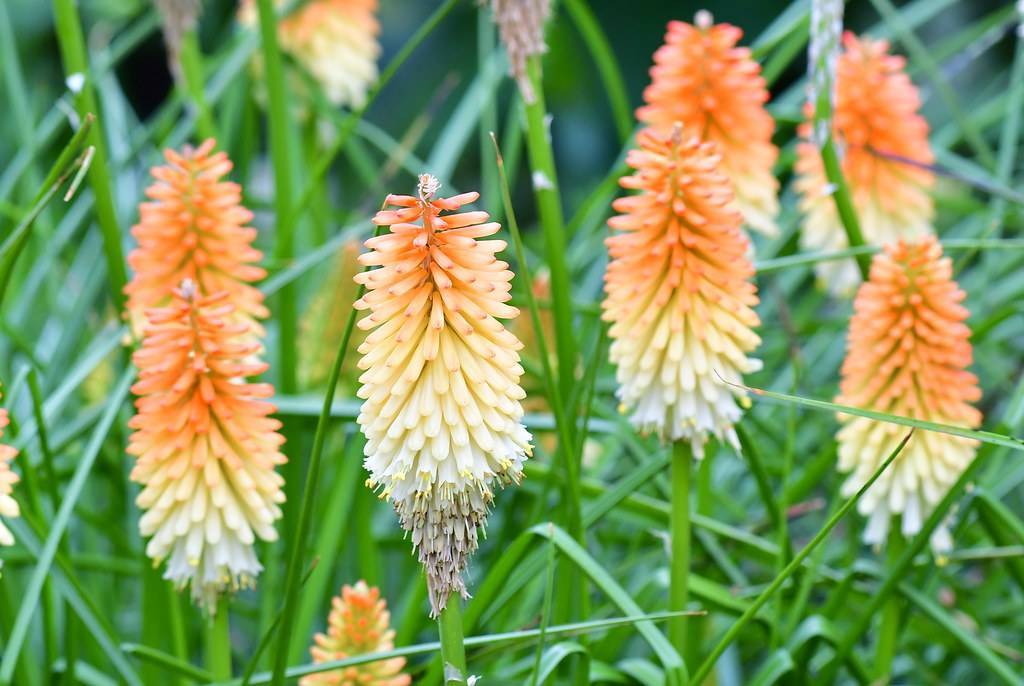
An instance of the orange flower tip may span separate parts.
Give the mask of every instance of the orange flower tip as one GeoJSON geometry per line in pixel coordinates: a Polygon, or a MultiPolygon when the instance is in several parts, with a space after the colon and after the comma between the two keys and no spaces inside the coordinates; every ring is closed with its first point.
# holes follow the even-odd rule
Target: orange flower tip
{"type": "Polygon", "coordinates": [[[617,365],[621,407],[632,412],[631,421],[642,431],[656,433],[665,439],[690,441],[698,458],[710,434],[740,448],[733,426],[741,414],[736,401],[745,397],[741,375],[760,369],[760,361],[747,357],[760,341],[752,329],[760,323],[750,305],[756,304],[747,239],[739,229],[741,217],[727,205],[717,202],[718,196],[731,197],[728,179],[716,172],[717,158],[705,145],[690,145],[673,132],[647,129],[638,136],[639,152],[628,159],[636,171],[627,186],[641,191],[616,207],[624,213],[609,221],[615,233],[606,241],[610,258],[605,287],[604,316],[611,324],[611,361],[617,365]],[[680,183],[683,178],[696,179],[699,183],[680,183]]]}
{"type": "Polygon", "coordinates": [[[369,251],[362,263],[378,266],[362,281],[368,289],[359,307],[371,310],[358,326],[371,331],[358,366],[363,371],[357,396],[365,400],[357,420],[367,438],[364,464],[370,473],[369,486],[393,504],[427,572],[432,608],[438,613],[453,591],[466,595],[462,573],[477,545],[477,529],[485,520],[495,485],[518,481],[530,450],[530,435],[522,425],[519,350],[520,341],[499,322],[517,313],[504,303],[512,273],[494,255],[505,246],[499,241],[476,241],[500,230],[485,212],[457,212],[461,207],[478,199],[477,192],[439,198],[440,183],[433,175],[422,174],[414,196],[387,196],[400,209],[379,211],[374,221],[391,230],[365,242],[369,251]],[[454,538],[442,532],[455,530],[465,533],[454,538]]]}
{"type": "Polygon", "coordinates": [[[215,140],[210,138],[197,147],[186,146],[179,152],[165,150],[166,165],[155,167],[150,171],[156,182],[145,191],[151,201],[140,204],[140,222],[131,229],[139,244],[127,257],[134,276],[124,290],[127,297],[127,316],[136,338],[144,333],[149,309],[165,307],[171,300],[172,292],[186,280],[192,281],[198,294],[207,295],[224,291],[234,307],[233,321],[250,325],[254,339],[263,334],[257,320],[267,315],[262,294],[251,283],[263,277],[264,271],[254,265],[263,255],[251,246],[256,234],[246,223],[253,217],[241,204],[241,187],[224,179],[231,169],[231,162],[223,152],[215,153],[215,140]]]}
{"type": "Polygon", "coordinates": [[[702,10],[696,13],[693,25],[678,21],[669,22],[664,44],[655,52],[651,83],[644,91],[644,105],[637,110],[638,120],[663,131],[672,131],[677,123],[706,142],[714,143],[722,157],[720,169],[732,182],[733,196],[730,200],[741,213],[747,226],[766,235],[779,233],[775,221],[779,208],[777,196],[778,182],[772,171],[779,152],[771,142],[775,122],[764,107],[770,97],[758,64],[751,58],[750,51],[737,45],[743,32],[728,24],[715,24],[710,12],[702,10]]]}
{"type": "MultiPolygon", "coordinates": [[[[888,244],[873,260],[869,280],[860,287],[854,303],[838,403],[912,418],[970,428],[979,427],[982,414],[971,404],[981,399],[976,377],[966,370],[972,360],[969,328],[964,324],[969,312],[959,304],[964,295],[952,278],[952,264],[933,235],[912,242],[900,241],[888,244]]],[[[975,457],[977,441],[941,433],[915,431],[899,456],[864,495],[857,507],[869,520],[863,536],[868,543],[881,546],[886,541],[891,519],[899,516],[901,533],[909,538],[919,532],[923,522],[975,457]]],[[[840,414],[838,469],[849,474],[842,491],[847,495],[857,492],[906,435],[906,429],[862,417],[840,414]]],[[[937,552],[949,551],[953,541],[947,528],[941,525],[932,537],[931,544],[937,552]]]]}

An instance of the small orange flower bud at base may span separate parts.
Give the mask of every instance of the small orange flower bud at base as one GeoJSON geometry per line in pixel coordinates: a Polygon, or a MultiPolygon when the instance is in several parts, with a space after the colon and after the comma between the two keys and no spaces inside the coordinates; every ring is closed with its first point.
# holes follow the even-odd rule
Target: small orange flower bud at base
{"type": "MultiPolygon", "coordinates": [[[[377,587],[370,587],[362,580],[353,586],[344,585],[340,596],[334,597],[328,619],[327,633],[317,633],[314,638],[315,644],[311,649],[314,665],[394,649],[394,631],[389,628],[390,615],[377,587]]],[[[412,677],[401,673],[407,661],[398,657],[305,676],[300,681],[300,686],[316,686],[320,684],[332,684],[340,686],[409,686],[412,677]]]]}

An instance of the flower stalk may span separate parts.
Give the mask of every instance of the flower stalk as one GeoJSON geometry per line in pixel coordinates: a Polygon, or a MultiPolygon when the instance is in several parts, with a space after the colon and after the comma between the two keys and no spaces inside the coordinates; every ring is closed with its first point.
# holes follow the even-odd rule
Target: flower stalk
{"type": "MultiPolygon", "coordinates": [[[[671,474],[671,501],[670,524],[671,555],[670,568],[669,611],[686,611],[689,598],[689,577],[690,573],[692,536],[691,531],[690,500],[693,454],[689,442],[682,440],[677,440],[672,443],[671,474]]],[[[680,655],[686,655],[688,651],[688,619],[683,616],[671,618],[669,625],[669,639],[680,655]]]]}

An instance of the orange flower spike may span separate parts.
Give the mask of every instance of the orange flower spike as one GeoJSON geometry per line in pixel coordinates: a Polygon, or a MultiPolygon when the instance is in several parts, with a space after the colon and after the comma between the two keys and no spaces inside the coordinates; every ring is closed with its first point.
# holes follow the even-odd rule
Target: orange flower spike
{"type": "MultiPolygon", "coordinates": [[[[14,448],[0,443],[0,516],[8,518],[18,517],[20,513],[19,505],[12,496],[13,485],[19,481],[19,476],[11,470],[9,463],[17,456],[17,452],[14,448]]],[[[0,518],[0,545],[10,546],[14,544],[14,537],[0,518]]],[[[9,421],[6,409],[0,408],[0,439],[3,435],[3,429],[8,426],[9,421]]]]}
{"type": "Polygon", "coordinates": [[[181,588],[190,584],[193,600],[214,612],[219,593],[252,585],[261,568],[253,549],[256,537],[269,542],[278,538],[273,524],[281,515],[283,479],[274,469],[285,462],[279,421],[270,417],[276,408],[266,399],[273,395],[272,385],[244,381],[265,371],[267,365],[255,359],[260,347],[246,323],[238,319],[227,292],[201,296],[192,282],[185,280],[166,307],[146,311],[150,323],[141,347],[132,357],[140,376],[134,387],[137,412],[128,425],[134,430],[126,452],[138,458],[130,477],[144,486],[136,502],[145,512],[139,523],[142,536],[151,536],[146,551],[156,564],[169,556],[166,576],[181,588]]]}
{"type": "MultiPolygon", "coordinates": [[[[329,614],[327,633],[319,633],[314,636],[315,645],[310,649],[315,664],[394,649],[395,632],[389,628],[390,615],[377,587],[368,587],[364,581],[360,581],[354,586],[343,585],[341,595],[332,598],[332,608],[329,614]]],[[[412,677],[401,673],[407,661],[399,657],[306,676],[300,680],[300,686],[315,686],[319,684],[332,684],[342,686],[409,686],[412,677]]]]}
{"type": "Polygon", "coordinates": [[[779,210],[777,195],[778,182],[771,171],[779,153],[771,141],[775,122],[765,109],[769,94],[758,63],[753,61],[749,48],[737,46],[743,31],[729,24],[714,24],[708,11],[700,11],[693,25],[679,21],[670,21],[664,44],[655,52],[651,83],[644,92],[645,105],[637,109],[637,119],[667,133],[679,122],[686,131],[718,144],[722,158],[721,169],[733,183],[736,205],[750,227],[767,235],[778,234],[775,218],[779,210]]]}
{"type": "MultiPolygon", "coordinates": [[[[929,125],[919,113],[921,102],[916,88],[904,71],[905,61],[902,57],[888,54],[888,41],[859,38],[848,32],[843,35],[844,51],[838,60],[833,125],[834,135],[843,150],[842,169],[851,191],[865,241],[878,246],[903,238],[911,239],[932,233],[933,204],[929,191],[934,179],[931,172],[911,163],[929,165],[934,159],[928,141],[929,125]],[[883,155],[896,156],[904,161],[887,158],[883,155]]],[[[798,146],[796,190],[802,195],[800,205],[805,217],[801,239],[805,249],[811,251],[837,251],[848,247],[845,233],[836,211],[817,147],[810,142],[811,124],[808,120],[798,128],[802,141],[798,146]]],[[[841,294],[852,293],[861,279],[853,260],[825,262],[817,264],[818,275],[833,293],[841,294]]]]}
{"type": "Polygon", "coordinates": [[[462,574],[478,544],[478,527],[483,526],[497,486],[521,481],[523,464],[532,451],[530,435],[522,424],[520,342],[498,319],[514,318],[519,312],[507,304],[513,273],[495,255],[506,247],[503,240],[476,240],[495,234],[500,228],[485,211],[457,211],[479,197],[474,191],[447,198],[435,197],[440,185],[432,175],[421,175],[418,196],[388,195],[385,204],[399,208],[379,211],[372,221],[391,230],[368,240],[360,263],[377,267],[355,277],[368,289],[354,307],[371,312],[357,323],[370,332],[358,350],[362,353],[359,397],[364,400],[357,420],[367,440],[364,465],[371,474],[367,483],[393,504],[425,568],[433,612],[438,615],[453,592],[468,596],[462,574]]]}
{"type": "MultiPolygon", "coordinates": [[[[900,242],[889,245],[873,259],[869,281],[861,285],[854,303],[838,403],[919,419],[970,428],[979,427],[982,414],[972,405],[982,397],[976,377],[967,370],[972,361],[971,333],[965,322],[969,312],[960,304],[966,296],[952,278],[952,263],[934,237],[928,236],[915,243],[900,242]]],[[[923,521],[975,457],[976,441],[918,429],[901,454],[857,504],[859,511],[870,519],[864,535],[866,542],[878,545],[885,543],[891,516],[902,515],[902,532],[906,537],[918,533],[923,521]]],[[[906,433],[907,428],[859,417],[840,415],[843,426],[838,433],[840,471],[851,473],[842,490],[846,497],[856,492],[895,448],[906,433]]],[[[932,538],[933,547],[940,551],[951,548],[950,533],[941,527],[932,538]]]]}
{"type": "Polygon", "coordinates": [[[619,396],[625,409],[633,409],[632,422],[642,431],[650,431],[670,440],[689,439],[698,458],[710,433],[739,449],[733,426],[741,414],[736,399],[744,403],[747,394],[729,383],[742,383],[742,374],[758,370],[761,362],[746,357],[761,341],[752,329],[760,323],[752,307],[758,303],[746,236],[740,228],[741,217],[732,205],[731,183],[720,170],[716,144],[689,137],[678,126],[671,135],[648,128],[638,134],[639,149],[630,151],[626,162],[637,171],[621,180],[621,186],[641,192],[615,200],[613,207],[621,214],[608,221],[616,233],[606,240],[611,260],[605,278],[604,318],[611,322],[611,359],[618,367],[619,396]]]}
{"type": "Polygon", "coordinates": [[[200,295],[226,292],[235,309],[235,317],[245,322],[255,336],[262,336],[262,327],[255,321],[268,315],[261,292],[250,284],[265,277],[265,271],[256,265],[263,255],[252,246],[257,231],[248,226],[253,214],[241,206],[241,186],[222,180],[233,166],[224,152],[211,154],[216,142],[210,139],[197,148],[186,147],[181,153],[165,150],[166,165],[152,168],[151,173],[156,182],[145,191],[150,201],[140,204],[140,223],[131,229],[139,246],[128,255],[128,262],[135,274],[125,289],[131,321],[139,334],[144,327],[144,311],[169,304],[173,290],[186,279],[194,282],[200,295]]]}
{"type": "MultiPolygon", "coordinates": [[[[310,0],[279,22],[278,36],[282,50],[291,55],[322,87],[325,95],[332,103],[355,109],[365,105],[368,88],[378,77],[377,60],[381,51],[378,41],[380,25],[377,19],[378,0],[310,0]]],[[[258,24],[258,13],[255,0],[243,0],[238,16],[242,24],[253,27],[258,24]]],[[[280,8],[285,4],[284,0],[275,0],[275,5],[280,8]]]]}

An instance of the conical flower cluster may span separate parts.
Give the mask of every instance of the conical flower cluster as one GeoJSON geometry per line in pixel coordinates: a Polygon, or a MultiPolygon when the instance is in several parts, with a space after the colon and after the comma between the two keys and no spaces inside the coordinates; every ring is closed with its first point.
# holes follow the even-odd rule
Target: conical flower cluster
{"type": "Polygon", "coordinates": [[[270,417],[276,408],[266,399],[274,394],[270,384],[246,382],[247,378],[263,373],[268,366],[255,360],[260,346],[249,326],[238,318],[228,291],[202,296],[193,282],[187,280],[174,292],[167,307],[147,310],[148,324],[142,346],[133,356],[140,378],[131,390],[138,396],[128,452],[138,458],[130,477],[144,486],[136,502],[145,512],[140,521],[140,532],[150,538],[146,551],[156,564],[168,557],[166,576],[180,587],[191,584],[192,599],[213,611],[219,593],[252,585],[261,568],[253,548],[256,538],[272,542],[277,536],[273,523],[281,516],[283,478],[274,469],[285,461],[278,421],[270,417]]]}
{"type": "Polygon", "coordinates": [[[749,240],[740,228],[742,218],[734,208],[730,182],[720,170],[721,159],[714,143],[704,142],[677,127],[671,134],[647,128],[638,135],[639,149],[631,150],[626,161],[637,172],[620,180],[621,186],[641,192],[615,200],[613,208],[621,214],[608,221],[615,234],[606,240],[611,260],[605,279],[604,319],[610,321],[611,361],[617,365],[618,393],[625,409],[632,409],[632,421],[641,431],[654,432],[667,439],[690,441],[698,457],[710,433],[739,449],[733,426],[741,414],[736,399],[746,400],[745,392],[728,383],[741,383],[741,375],[759,369],[760,361],[746,357],[761,341],[752,329],[760,323],[752,308],[759,301],[750,279],[755,271],[748,255],[749,240]]]}
{"type": "MultiPolygon", "coordinates": [[[[973,360],[966,310],[961,304],[966,296],[952,278],[952,265],[933,236],[914,243],[897,242],[873,259],[869,281],[861,286],[855,300],[838,403],[913,418],[975,429],[980,423],[981,413],[970,404],[981,399],[976,377],[966,370],[973,360]]],[[[892,515],[902,516],[901,532],[908,537],[918,533],[924,520],[975,457],[975,441],[945,434],[917,430],[899,456],[858,503],[859,512],[870,518],[864,536],[867,543],[882,544],[886,539],[892,515]]],[[[894,450],[907,432],[907,428],[866,418],[841,415],[842,427],[838,433],[840,471],[851,473],[843,488],[843,495],[855,494],[894,450]]],[[[931,542],[937,550],[950,548],[949,533],[940,528],[931,542]]]]}
{"type": "Polygon", "coordinates": [[[709,12],[701,11],[693,24],[677,21],[670,21],[664,44],[655,52],[650,84],[643,93],[645,104],[637,110],[638,119],[668,134],[678,122],[690,134],[715,142],[722,159],[720,168],[732,181],[736,205],[751,228],[769,235],[778,233],[775,218],[779,210],[777,195],[778,183],[771,171],[779,152],[771,142],[775,122],[765,109],[769,94],[758,63],[753,60],[748,48],[737,46],[743,31],[729,24],[714,24],[709,12]]]}
{"type": "MultiPolygon", "coordinates": [[[[836,80],[836,100],[833,115],[833,134],[842,153],[842,171],[849,186],[865,242],[879,246],[902,238],[911,239],[932,233],[933,202],[928,192],[934,180],[931,172],[918,166],[934,162],[928,141],[928,124],[919,113],[921,102],[917,90],[904,71],[905,59],[889,54],[887,41],[859,38],[848,32],[843,35],[844,50],[839,59],[836,80]]],[[[811,142],[812,124],[807,120],[799,130],[796,188],[802,196],[800,206],[805,215],[801,240],[804,249],[811,251],[838,251],[848,247],[846,235],[836,210],[817,146],[811,142]]],[[[818,275],[832,293],[850,294],[861,280],[853,259],[839,262],[822,262],[817,265],[818,275]]]]}
{"type": "MultiPolygon", "coordinates": [[[[377,60],[381,51],[378,41],[380,26],[376,16],[378,0],[309,0],[278,24],[278,38],[282,50],[292,56],[321,86],[327,99],[334,104],[355,109],[365,104],[368,88],[378,77],[377,60]]],[[[239,20],[243,25],[254,26],[258,24],[258,12],[255,0],[244,0],[239,11],[239,20]]],[[[274,0],[277,7],[284,6],[285,0],[274,0]]]]}
{"type": "MultiPolygon", "coordinates": [[[[9,463],[17,456],[17,451],[11,447],[0,443],[0,516],[9,518],[18,517],[20,513],[18,503],[12,498],[13,485],[19,481],[18,475],[11,470],[9,463]]],[[[13,545],[14,539],[12,534],[0,518],[0,545],[13,545]]],[[[3,438],[3,430],[9,423],[6,409],[0,408],[0,438],[3,438]]]]}
{"type": "Polygon", "coordinates": [[[360,328],[372,331],[358,350],[362,353],[359,397],[365,399],[358,420],[367,439],[365,465],[370,473],[369,484],[392,502],[425,567],[433,610],[440,612],[452,591],[468,595],[461,575],[477,545],[477,527],[484,525],[495,486],[521,480],[523,463],[531,452],[530,435],[522,425],[520,343],[498,320],[515,317],[519,311],[507,305],[513,273],[494,255],[506,247],[504,240],[477,240],[494,234],[501,228],[483,211],[456,212],[479,197],[474,191],[447,198],[434,197],[440,185],[433,176],[422,174],[417,196],[389,195],[385,203],[395,208],[378,212],[373,222],[391,231],[368,240],[361,264],[380,267],[360,274],[357,279],[368,291],[354,306],[371,313],[358,322],[360,328]]]}
{"type": "Polygon", "coordinates": [[[135,274],[125,289],[130,319],[137,334],[145,327],[144,312],[149,308],[167,305],[172,300],[172,291],[185,280],[192,281],[202,296],[225,292],[234,308],[234,317],[246,325],[255,337],[263,334],[257,319],[268,316],[261,292],[250,284],[263,278],[266,272],[256,265],[263,255],[251,246],[257,231],[248,226],[253,214],[241,205],[241,186],[223,179],[233,165],[223,152],[211,154],[216,142],[210,139],[197,148],[186,147],[181,153],[165,150],[166,165],[152,168],[151,173],[156,182],[145,190],[149,202],[139,204],[140,222],[131,230],[139,246],[128,255],[128,262],[135,274]]]}
{"type": "MultiPolygon", "coordinates": [[[[329,614],[327,633],[316,633],[311,653],[315,664],[386,651],[393,649],[395,632],[389,628],[390,617],[385,600],[381,598],[378,588],[369,586],[362,580],[353,587],[344,585],[340,595],[332,598],[332,608],[329,614]]],[[[409,686],[412,677],[401,673],[406,663],[404,658],[399,657],[306,676],[300,680],[300,686],[315,686],[319,684],[332,684],[338,686],[409,686]]]]}

